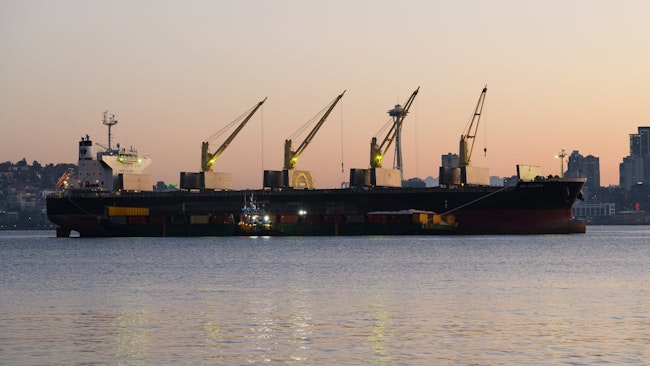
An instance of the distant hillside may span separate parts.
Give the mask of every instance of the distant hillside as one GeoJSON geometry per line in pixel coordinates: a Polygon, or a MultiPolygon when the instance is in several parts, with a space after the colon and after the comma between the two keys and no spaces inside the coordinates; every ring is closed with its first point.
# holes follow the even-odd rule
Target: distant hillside
{"type": "Polygon", "coordinates": [[[59,178],[70,168],[76,169],[76,164],[59,163],[55,165],[51,164],[42,165],[35,160],[30,166],[24,158],[14,164],[8,161],[0,164],[0,196],[8,189],[13,189],[17,191],[22,191],[28,188],[34,188],[40,190],[53,190],[59,178]]]}
{"type": "Polygon", "coordinates": [[[0,229],[34,229],[51,228],[52,226],[45,214],[45,199],[47,192],[53,191],[57,182],[61,176],[71,168],[76,168],[76,164],[50,164],[42,165],[35,160],[30,166],[25,159],[14,163],[7,161],[0,164],[0,229]]]}
{"type": "Polygon", "coordinates": [[[424,179],[424,183],[425,182],[427,187],[433,187],[438,186],[438,177],[434,178],[430,176],[424,179]]]}

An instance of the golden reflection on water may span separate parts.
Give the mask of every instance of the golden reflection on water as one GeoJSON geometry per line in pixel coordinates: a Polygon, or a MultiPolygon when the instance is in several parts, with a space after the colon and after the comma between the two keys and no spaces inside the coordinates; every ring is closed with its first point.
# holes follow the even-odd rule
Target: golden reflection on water
{"type": "Polygon", "coordinates": [[[222,349],[223,338],[224,330],[224,326],[214,316],[206,315],[207,318],[203,326],[203,330],[205,334],[205,348],[203,351],[207,358],[219,359],[222,349]]]}
{"type": "Polygon", "coordinates": [[[390,320],[388,311],[383,303],[379,303],[370,306],[369,313],[371,321],[369,324],[371,328],[371,334],[369,334],[368,339],[370,341],[372,350],[376,358],[367,361],[373,363],[384,363],[394,361],[393,357],[389,356],[387,350],[387,346],[391,340],[393,332],[389,327],[390,320]]]}
{"type": "Polygon", "coordinates": [[[269,297],[250,299],[242,298],[240,303],[230,303],[225,307],[218,307],[216,303],[209,305],[210,309],[203,316],[204,322],[202,327],[205,338],[205,347],[204,354],[206,358],[227,363],[249,363],[254,364],[274,362],[301,362],[309,360],[307,355],[312,341],[310,337],[313,328],[310,306],[305,300],[301,291],[292,291],[290,296],[269,295],[269,297]],[[235,318],[232,314],[238,314],[235,318]]]}
{"type": "Polygon", "coordinates": [[[310,339],[309,338],[312,332],[312,317],[307,305],[303,298],[295,298],[293,302],[293,308],[294,310],[290,316],[290,327],[292,331],[290,342],[292,345],[293,350],[290,357],[292,361],[306,361],[307,359],[306,352],[309,348],[310,339]]]}
{"type": "Polygon", "coordinates": [[[147,353],[149,341],[148,337],[152,330],[148,328],[149,322],[144,311],[122,311],[116,315],[117,331],[115,342],[116,346],[115,356],[118,358],[118,365],[123,366],[140,365],[144,365],[143,359],[147,353]]]}
{"type": "Polygon", "coordinates": [[[382,299],[385,294],[381,294],[373,301],[366,301],[360,297],[352,306],[359,310],[356,314],[339,314],[341,307],[348,306],[336,301],[349,299],[331,299],[326,303],[319,303],[310,298],[309,290],[294,290],[285,295],[273,294],[267,298],[247,299],[238,307],[218,308],[214,306],[204,317],[203,330],[205,337],[205,357],[225,363],[307,363],[318,362],[324,352],[324,359],[328,359],[328,353],[335,352],[340,355],[348,354],[351,358],[349,362],[362,362],[374,364],[385,364],[396,360],[389,352],[394,332],[389,310],[382,299]],[[338,324],[337,319],[342,316],[352,320],[346,325],[338,324]],[[229,321],[223,315],[239,313],[236,318],[229,321]],[[354,339],[359,337],[365,341],[355,345],[354,339]],[[319,320],[315,323],[313,313],[318,314],[319,320]],[[357,348],[365,344],[367,349],[357,348]]]}

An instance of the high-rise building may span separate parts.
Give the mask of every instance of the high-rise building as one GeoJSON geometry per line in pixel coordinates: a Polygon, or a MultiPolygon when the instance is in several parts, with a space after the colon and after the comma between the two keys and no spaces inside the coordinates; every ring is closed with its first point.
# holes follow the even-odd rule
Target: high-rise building
{"type": "Polygon", "coordinates": [[[574,150],[569,157],[567,170],[564,174],[565,177],[574,178],[587,178],[585,186],[590,191],[596,191],[600,186],[600,181],[599,158],[592,155],[584,156],[580,154],[578,150],[574,150]]]}
{"type": "Polygon", "coordinates": [[[600,169],[599,158],[592,155],[587,155],[584,160],[583,164],[585,173],[588,179],[587,184],[593,191],[601,186],[600,181],[600,169]]]}
{"type": "Polygon", "coordinates": [[[570,178],[578,178],[583,177],[582,170],[582,165],[584,158],[579,152],[578,150],[574,150],[568,157],[568,163],[566,172],[564,172],[564,176],[570,178]]]}
{"type": "Polygon", "coordinates": [[[619,166],[619,174],[620,178],[619,182],[619,186],[623,188],[628,192],[632,186],[643,182],[644,178],[644,158],[640,156],[628,156],[623,158],[623,162],[619,166]]]}
{"type": "Polygon", "coordinates": [[[630,134],[630,156],[650,156],[650,127],[647,126],[643,127],[638,127],[638,133],[634,134],[630,134]]]}
{"type": "Polygon", "coordinates": [[[630,155],[623,158],[623,162],[619,165],[620,181],[620,187],[625,189],[626,191],[630,191],[631,187],[639,184],[650,185],[650,127],[647,126],[643,127],[638,127],[638,133],[629,135],[630,141],[630,155]]]}

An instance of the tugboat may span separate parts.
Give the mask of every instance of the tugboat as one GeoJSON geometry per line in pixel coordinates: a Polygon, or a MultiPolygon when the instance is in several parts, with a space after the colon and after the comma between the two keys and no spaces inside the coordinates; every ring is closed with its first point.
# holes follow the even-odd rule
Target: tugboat
{"type": "Polygon", "coordinates": [[[245,202],[240,214],[240,219],[236,227],[236,234],[246,236],[262,236],[281,235],[280,231],[275,229],[268,213],[264,209],[259,207],[253,193],[251,194],[249,200],[245,202]]]}

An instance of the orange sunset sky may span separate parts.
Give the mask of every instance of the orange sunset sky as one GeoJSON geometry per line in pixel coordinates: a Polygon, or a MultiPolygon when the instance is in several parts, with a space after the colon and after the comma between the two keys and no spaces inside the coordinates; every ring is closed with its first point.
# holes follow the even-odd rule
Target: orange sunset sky
{"type": "MultiPolygon", "coordinates": [[[[458,141],[470,118],[484,84],[488,89],[472,165],[490,167],[492,175],[512,176],[518,163],[540,165],[544,174],[560,174],[560,161],[553,157],[563,149],[600,157],[601,186],[619,184],[618,164],[629,154],[629,135],[650,122],[649,94],[650,84],[650,1],[429,1],[85,1],[3,0],[0,9],[0,160],[15,162],[24,158],[41,163],[77,163],[77,141],[87,133],[97,143],[107,144],[106,129],[100,122],[106,109],[120,122],[114,129],[114,142],[136,147],[141,154],[149,155],[154,162],[145,172],[167,183],[178,183],[180,171],[200,171],[200,143],[267,96],[266,103],[215,164],[214,171],[232,172],[235,188],[261,188],[264,170],[282,170],[284,141],[344,90],[348,91],[297,163],[297,169],[314,171],[318,188],[337,187],[348,178],[349,169],[369,167],[369,142],[389,119],[386,112],[421,86],[402,131],[405,178],[437,176],[441,154],[458,153],[458,141]]],[[[389,152],[384,167],[393,163],[389,152]]],[[[294,148],[302,141],[303,135],[294,140],[294,148]]]]}

